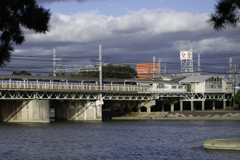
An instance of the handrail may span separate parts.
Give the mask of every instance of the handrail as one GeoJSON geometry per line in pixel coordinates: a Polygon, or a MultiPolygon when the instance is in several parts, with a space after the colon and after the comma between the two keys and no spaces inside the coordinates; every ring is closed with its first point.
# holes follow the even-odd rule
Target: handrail
{"type": "MultiPolygon", "coordinates": [[[[34,81],[36,82],[20,81],[1,81],[0,84],[0,89],[26,89],[39,90],[37,89],[44,90],[61,90],[88,91],[100,91],[100,86],[97,84],[71,83],[51,82],[40,82],[34,81]]],[[[155,89],[151,86],[144,86],[116,84],[104,84],[102,87],[102,91],[110,91],[119,92],[124,91],[129,92],[134,91],[132,92],[151,93],[166,93],[170,92],[179,93],[184,93],[188,91],[185,89],[179,89],[159,88],[155,89]]],[[[208,93],[214,92],[223,93],[230,93],[233,91],[229,89],[228,88],[225,92],[221,89],[206,89],[205,92],[208,93]]]]}

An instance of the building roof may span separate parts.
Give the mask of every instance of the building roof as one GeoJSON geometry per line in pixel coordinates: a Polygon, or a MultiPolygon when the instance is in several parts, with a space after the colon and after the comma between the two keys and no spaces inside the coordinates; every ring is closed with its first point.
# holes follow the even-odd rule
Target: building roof
{"type": "Polygon", "coordinates": [[[184,77],[179,77],[172,79],[171,78],[171,82],[176,82],[177,83],[182,80],[186,79],[186,76],[182,76],[184,77]]]}
{"type": "Polygon", "coordinates": [[[198,75],[196,76],[191,76],[184,79],[178,82],[182,83],[186,83],[197,82],[202,82],[214,76],[215,75],[198,75]]]}

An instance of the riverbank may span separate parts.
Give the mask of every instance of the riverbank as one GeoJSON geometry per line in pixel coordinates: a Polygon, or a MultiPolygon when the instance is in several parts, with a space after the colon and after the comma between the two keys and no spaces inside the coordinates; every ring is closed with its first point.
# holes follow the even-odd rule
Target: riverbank
{"type": "Polygon", "coordinates": [[[163,112],[139,113],[133,112],[125,114],[117,115],[113,117],[112,116],[112,120],[148,120],[152,113],[153,117],[153,120],[240,120],[240,111],[236,111],[232,110],[229,111],[225,110],[221,110],[215,111],[217,110],[213,111],[193,111],[173,112],[163,112]]]}

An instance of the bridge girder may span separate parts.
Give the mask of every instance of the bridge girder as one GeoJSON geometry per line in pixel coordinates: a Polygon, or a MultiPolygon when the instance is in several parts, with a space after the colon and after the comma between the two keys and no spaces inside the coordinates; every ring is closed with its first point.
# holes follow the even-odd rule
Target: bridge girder
{"type": "MultiPolygon", "coordinates": [[[[191,92],[181,93],[140,93],[135,92],[130,93],[124,92],[120,93],[114,92],[103,92],[101,97],[105,100],[142,100],[140,101],[149,100],[185,100],[183,99],[201,100],[205,99],[214,100],[231,99],[231,95],[227,95],[224,93],[195,93],[191,92]]],[[[96,100],[100,98],[100,93],[98,92],[72,92],[40,91],[16,91],[2,90],[4,91],[0,91],[0,99],[3,100],[10,100],[8,99],[15,100],[37,99],[48,100],[46,99],[53,100],[96,100]]]]}

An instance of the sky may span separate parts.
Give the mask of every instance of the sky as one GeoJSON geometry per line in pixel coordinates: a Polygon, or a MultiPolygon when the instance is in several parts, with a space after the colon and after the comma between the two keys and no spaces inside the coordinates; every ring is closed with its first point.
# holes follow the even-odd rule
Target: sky
{"type": "Polygon", "coordinates": [[[61,62],[63,68],[80,68],[97,63],[99,43],[102,45],[103,64],[112,63],[119,65],[129,65],[135,69],[136,63],[153,62],[153,56],[155,56],[157,61],[161,59],[161,64],[166,65],[168,71],[180,70],[180,50],[189,50],[192,46],[193,52],[194,67],[196,66],[198,53],[200,53],[202,70],[207,74],[223,74],[228,70],[229,58],[233,58],[233,64],[237,64],[240,60],[239,53],[239,42],[240,28],[228,28],[219,32],[212,29],[207,22],[210,13],[214,11],[215,0],[37,0],[38,4],[51,11],[50,31],[45,34],[40,34],[24,29],[24,32],[26,41],[20,46],[15,46],[15,50],[12,56],[12,60],[1,70],[2,74],[9,74],[13,71],[25,70],[31,72],[33,75],[38,74],[45,75],[52,71],[52,51],[55,47],[57,57],[61,62]]]}

